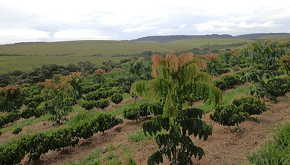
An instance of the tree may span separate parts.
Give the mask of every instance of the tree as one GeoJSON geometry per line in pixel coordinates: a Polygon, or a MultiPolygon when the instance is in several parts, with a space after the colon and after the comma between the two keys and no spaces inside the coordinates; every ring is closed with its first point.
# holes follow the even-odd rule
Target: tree
{"type": "MultiPolygon", "coordinates": [[[[273,89],[272,84],[276,84],[275,89],[280,90],[279,88],[283,87],[283,84],[288,83],[287,80],[282,79],[279,77],[282,73],[277,71],[279,67],[279,61],[284,55],[288,54],[289,50],[281,44],[277,42],[272,42],[269,40],[265,41],[257,41],[250,44],[247,49],[241,51],[242,57],[243,55],[243,60],[252,65],[254,69],[244,75],[243,79],[247,81],[251,81],[253,85],[250,91],[251,95],[257,94],[261,98],[267,97],[276,102],[277,100],[277,95],[273,89]]],[[[282,96],[286,93],[281,93],[282,96]]]]}
{"type": "Polygon", "coordinates": [[[207,73],[198,71],[206,66],[205,61],[199,58],[194,58],[192,53],[185,53],[177,57],[173,51],[164,58],[159,55],[153,55],[152,58],[153,63],[152,70],[152,75],[154,79],[148,82],[144,81],[135,82],[131,88],[131,92],[137,95],[145,95],[149,98],[163,103],[163,114],[152,117],[151,120],[143,123],[142,127],[145,134],[149,133],[151,135],[161,131],[162,130],[166,130],[166,134],[158,134],[156,137],[156,142],[159,146],[159,150],[152,154],[148,159],[148,164],[157,164],[164,161],[162,155],[164,155],[174,164],[192,164],[191,158],[193,155],[198,156],[200,160],[204,154],[204,152],[202,148],[195,145],[189,137],[191,135],[198,136],[206,140],[208,136],[212,134],[212,126],[208,125],[203,121],[201,119],[204,113],[202,109],[194,108],[187,108],[197,99],[208,101],[214,105],[216,105],[220,103],[222,99],[222,94],[220,90],[213,86],[212,77],[207,73]]]}
{"type": "Polygon", "coordinates": [[[22,91],[22,88],[17,84],[13,85],[9,85],[0,89],[0,112],[14,112],[21,108],[22,104],[23,106],[24,99],[22,91]]]}
{"type": "Polygon", "coordinates": [[[42,91],[42,93],[46,99],[47,100],[48,100],[44,105],[44,110],[48,112],[52,115],[50,118],[51,121],[55,122],[56,125],[62,124],[62,122],[68,120],[65,118],[68,114],[68,113],[72,111],[72,106],[68,104],[65,100],[67,98],[74,97],[76,96],[76,92],[70,84],[69,84],[65,81],[63,81],[57,84],[53,80],[49,79],[47,79],[45,83],[45,87],[42,91]]]}

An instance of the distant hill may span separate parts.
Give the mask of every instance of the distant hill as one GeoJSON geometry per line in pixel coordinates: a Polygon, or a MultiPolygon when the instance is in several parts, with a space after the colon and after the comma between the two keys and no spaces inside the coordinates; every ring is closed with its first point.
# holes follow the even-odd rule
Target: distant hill
{"type": "Polygon", "coordinates": [[[290,35],[290,33],[255,33],[251,34],[245,34],[236,36],[232,36],[227,34],[218,35],[220,34],[202,35],[177,35],[159,36],[149,36],[136,39],[130,41],[147,41],[163,43],[179,40],[192,39],[199,39],[206,38],[204,39],[219,38],[224,38],[222,39],[229,38],[227,39],[236,38],[245,38],[255,40],[260,37],[266,36],[281,35],[290,35]]]}

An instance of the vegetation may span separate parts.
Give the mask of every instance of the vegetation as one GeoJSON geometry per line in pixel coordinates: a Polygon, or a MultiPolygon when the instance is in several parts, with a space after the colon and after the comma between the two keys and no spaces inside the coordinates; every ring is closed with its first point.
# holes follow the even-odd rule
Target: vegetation
{"type": "MultiPolygon", "coordinates": [[[[273,42],[269,41],[258,41],[253,43],[248,46],[246,50],[242,50],[241,53],[248,64],[253,65],[253,69],[244,76],[244,80],[252,82],[253,86],[250,93],[253,95],[254,94],[262,98],[266,97],[271,99],[273,101],[277,101],[277,96],[281,96],[285,94],[290,88],[286,88],[286,92],[284,89],[289,85],[288,79],[284,79],[280,77],[281,73],[277,71],[279,67],[279,61],[283,56],[287,55],[289,51],[286,44],[281,44],[277,42],[273,42]]],[[[286,69],[288,68],[282,67],[286,69]]]]}
{"type": "Polygon", "coordinates": [[[111,101],[116,104],[116,106],[120,103],[122,102],[123,98],[122,94],[120,93],[116,93],[111,96],[111,101]]]}
{"type": "Polygon", "coordinates": [[[248,161],[253,164],[275,164],[284,165],[289,164],[290,158],[289,159],[290,151],[290,144],[289,146],[290,140],[290,124],[288,123],[283,123],[285,124],[280,124],[274,129],[272,129],[273,135],[273,141],[269,141],[261,145],[259,149],[252,153],[247,156],[248,161]]]}
{"type": "MultiPolygon", "coordinates": [[[[80,162],[80,164],[90,164],[90,160],[96,164],[119,164],[123,163],[136,164],[132,157],[138,143],[144,145],[155,140],[159,149],[148,158],[148,164],[159,164],[166,156],[172,164],[188,164],[193,163],[190,157],[194,156],[201,159],[205,153],[202,148],[192,141],[191,135],[196,136],[205,140],[211,135],[213,128],[202,120],[203,114],[215,108],[214,113],[209,117],[222,125],[235,126],[248,119],[259,122],[258,118],[251,115],[258,115],[266,111],[266,106],[258,97],[245,96],[252,87],[244,86],[231,90],[226,90],[222,98],[221,90],[229,89],[247,81],[251,81],[255,84],[251,76],[259,70],[268,74],[261,78],[265,84],[265,91],[275,97],[282,95],[289,91],[290,85],[288,55],[283,55],[273,59],[270,58],[278,53],[287,52],[288,43],[272,43],[268,42],[263,46],[270,45],[271,50],[267,48],[263,51],[269,53],[269,61],[276,64],[273,68],[257,65],[222,77],[213,77],[229,71],[235,71],[249,66],[252,54],[256,53],[263,57],[263,53],[259,50],[263,42],[258,42],[257,50],[249,51],[251,47],[241,51],[231,51],[228,47],[224,47],[227,51],[219,50],[224,45],[205,45],[194,50],[207,55],[195,56],[191,53],[185,53],[177,57],[174,52],[157,54],[152,51],[145,51],[131,55],[120,54],[113,57],[130,57],[130,59],[124,59],[118,63],[114,61],[104,61],[100,67],[88,62],[82,62],[66,66],[54,65],[45,65],[30,72],[16,71],[0,75],[0,103],[0,125],[2,133],[9,131],[18,134],[24,126],[37,122],[48,120],[63,125],[58,128],[54,127],[47,131],[34,133],[28,129],[15,139],[0,146],[0,164],[16,164],[27,154],[30,161],[39,159],[41,155],[51,150],[60,149],[64,147],[77,145],[80,138],[89,138],[97,132],[105,132],[123,121],[114,116],[123,114],[124,119],[141,121],[137,119],[150,115],[142,125],[142,130],[128,135],[129,139],[136,142],[133,148],[123,156],[113,150],[129,148],[131,146],[111,146],[89,155],[88,159],[80,162]],[[111,112],[104,113],[100,109],[105,110],[111,101],[117,105],[125,98],[135,97],[136,101],[123,106],[111,112]],[[193,108],[193,102],[202,100],[202,104],[193,108]],[[66,116],[72,112],[77,112],[68,120],[66,116]],[[271,48],[271,44],[279,46],[271,48]],[[270,69],[272,69],[273,74],[271,78],[270,69]],[[148,61],[152,56],[152,62],[148,61]],[[94,107],[101,108],[92,110],[94,107]],[[198,57],[203,57],[205,61],[198,57]]],[[[99,53],[91,57],[106,57],[99,53]]],[[[122,127],[117,127],[116,132],[122,132],[122,127]]],[[[178,41],[174,43],[180,43],[189,41],[178,41]]],[[[65,56],[71,56],[68,52],[65,56]]]]}
{"type": "Polygon", "coordinates": [[[155,134],[163,129],[167,131],[165,134],[160,134],[156,136],[156,142],[158,145],[160,150],[153,153],[148,159],[148,164],[155,164],[162,163],[163,159],[162,155],[166,156],[173,164],[179,163],[184,164],[192,163],[191,158],[193,155],[198,156],[200,160],[204,154],[202,148],[196,146],[189,137],[191,135],[198,136],[206,140],[209,135],[211,135],[212,127],[206,124],[201,118],[204,112],[200,109],[192,108],[187,108],[188,104],[187,100],[191,99],[190,104],[192,104],[195,99],[212,100],[214,105],[215,105],[221,102],[221,91],[213,86],[211,76],[205,73],[198,72],[200,69],[205,67],[205,63],[202,59],[194,58],[192,53],[186,53],[176,57],[175,53],[171,52],[164,58],[159,55],[152,55],[153,66],[152,75],[154,79],[148,82],[148,86],[144,81],[135,82],[132,86],[131,91],[137,95],[150,94],[150,97],[163,102],[163,114],[155,116],[149,121],[144,122],[142,126],[144,133],[155,134]]]}
{"type": "Polygon", "coordinates": [[[247,120],[245,119],[250,119],[258,122],[258,118],[251,117],[251,115],[259,115],[263,112],[267,110],[265,103],[261,102],[259,99],[252,97],[241,97],[241,98],[233,100],[232,104],[221,105],[221,106],[216,107],[213,114],[210,114],[210,119],[222,125],[227,126],[233,126],[237,125],[239,128],[239,124],[245,121],[247,120]]]}
{"type": "Polygon", "coordinates": [[[0,164],[15,164],[19,163],[24,158],[25,154],[28,154],[29,160],[38,160],[42,154],[46,153],[50,150],[54,150],[62,148],[66,146],[75,146],[78,142],[80,138],[87,138],[91,137],[95,133],[99,132],[99,131],[104,133],[104,131],[110,129],[118,124],[124,122],[116,117],[109,114],[103,114],[96,116],[90,120],[76,122],[73,126],[62,128],[48,132],[40,133],[36,133],[32,135],[26,135],[21,137],[17,140],[9,142],[8,144],[0,147],[0,164]]]}

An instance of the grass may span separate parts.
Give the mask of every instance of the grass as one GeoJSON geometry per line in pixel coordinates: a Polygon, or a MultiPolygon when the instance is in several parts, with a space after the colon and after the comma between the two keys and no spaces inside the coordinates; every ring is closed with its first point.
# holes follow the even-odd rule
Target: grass
{"type": "Polygon", "coordinates": [[[154,139],[155,137],[155,136],[147,134],[147,136],[145,135],[143,131],[136,131],[135,133],[131,134],[132,133],[128,134],[129,139],[135,142],[143,142],[154,139]]]}
{"type": "Polygon", "coordinates": [[[226,104],[230,102],[235,98],[240,98],[242,96],[248,95],[248,93],[250,90],[251,86],[250,85],[248,86],[242,86],[228,91],[223,94],[223,104],[226,104]]]}
{"type": "Polygon", "coordinates": [[[248,161],[253,164],[263,164],[272,165],[270,164],[288,165],[290,162],[290,123],[283,123],[285,124],[280,124],[276,127],[277,128],[272,130],[273,132],[273,141],[269,141],[264,144],[262,144],[260,148],[250,155],[247,156],[248,161]]]}
{"type": "MultiPolygon", "coordinates": [[[[251,87],[252,86],[241,86],[243,87],[239,87],[228,91],[223,94],[223,104],[226,104],[230,102],[235,98],[241,98],[239,97],[247,95],[251,87]]],[[[206,102],[198,106],[195,106],[196,108],[200,108],[204,110],[205,114],[206,113],[212,110],[213,109],[213,105],[209,104],[206,102]]]]}
{"type": "Polygon", "coordinates": [[[46,64],[50,64],[67,65],[72,63],[76,64],[81,61],[88,61],[97,65],[101,66],[103,61],[108,61],[110,60],[115,62],[119,62],[120,60],[126,58],[124,57],[100,57],[80,56],[68,56],[70,57],[62,56],[14,56],[10,57],[6,56],[0,56],[0,74],[1,74],[16,70],[29,71],[35,68],[41,67],[42,65],[46,64]]]}
{"type": "Polygon", "coordinates": [[[71,162],[70,165],[84,165],[82,164],[91,165],[120,165],[124,164],[120,161],[123,160],[129,160],[135,152],[135,151],[134,147],[130,147],[122,145],[116,146],[115,146],[111,143],[104,149],[103,149],[99,147],[94,151],[90,153],[84,158],[78,161],[78,160],[71,162]]]}
{"type": "Polygon", "coordinates": [[[90,153],[83,159],[79,161],[75,161],[69,164],[74,165],[84,165],[82,164],[91,165],[96,165],[101,164],[101,159],[99,157],[100,154],[102,154],[102,148],[100,147],[98,147],[95,151],[90,153]]]}
{"type": "MultiPolygon", "coordinates": [[[[199,48],[204,45],[212,45],[217,44],[221,45],[241,42],[245,42],[249,43],[253,41],[249,39],[224,39],[210,38],[204,39],[200,39],[191,39],[174,41],[166,43],[148,42],[115,41],[102,41],[98,40],[92,41],[73,41],[59,42],[37,43],[22,44],[0,45],[0,54],[18,54],[24,56],[0,56],[0,74],[16,70],[28,71],[34,68],[39,67],[45,64],[50,64],[67,65],[71,63],[75,64],[81,61],[89,61],[100,66],[103,61],[107,61],[111,60],[117,62],[123,59],[131,57],[112,57],[115,55],[130,55],[147,51],[159,52],[182,51],[194,48],[199,48]]],[[[290,36],[270,36],[258,38],[259,39],[265,39],[269,38],[275,41],[281,41],[285,42],[290,40],[290,36]]],[[[234,50],[234,47],[229,49],[234,50]]]]}
{"type": "Polygon", "coordinates": [[[179,51],[187,50],[209,44],[227,44],[241,42],[250,42],[250,40],[238,39],[192,39],[190,40],[184,40],[165,43],[147,42],[114,41],[72,41],[62,42],[40,43],[5,45],[0,45],[0,54],[19,54],[24,56],[0,56],[0,74],[16,70],[28,71],[34,69],[32,68],[40,67],[45,64],[50,64],[67,65],[71,63],[75,64],[81,61],[89,61],[97,65],[101,65],[103,61],[107,61],[111,60],[117,62],[123,59],[131,57],[113,57],[113,55],[131,55],[136,53],[140,53],[144,51],[162,52],[179,51]],[[102,56],[93,56],[99,54],[102,56]]]}

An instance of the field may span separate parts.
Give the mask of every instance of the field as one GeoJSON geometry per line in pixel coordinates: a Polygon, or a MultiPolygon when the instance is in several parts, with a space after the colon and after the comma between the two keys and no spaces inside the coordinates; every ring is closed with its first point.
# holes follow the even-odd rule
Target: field
{"type": "Polygon", "coordinates": [[[0,45],[0,54],[10,54],[25,55],[23,56],[0,56],[0,74],[16,70],[28,71],[36,67],[40,67],[44,64],[53,64],[66,65],[72,63],[76,64],[81,61],[89,61],[98,65],[102,65],[102,62],[111,60],[117,62],[125,58],[131,58],[129,57],[111,57],[115,55],[130,55],[147,51],[160,52],[181,51],[199,47],[204,45],[225,44],[244,42],[250,43],[253,40],[241,39],[192,39],[190,40],[184,40],[165,43],[149,42],[141,42],[119,41],[75,41],[65,42],[43,43],[18,44],[10,45],[0,45]],[[101,54],[101,57],[96,55],[101,54]]]}
{"type": "MultiPolygon", "coordinates": [[[[285,164],[290,163],[288,142],[290,135],[290,123],[290,74],[267,66],[278,64],[273,58],[282,58],[290,48],[290,44],[285,44],[271,52],[271,56],[261,56],[267,51],[272,49],[259,50],[266,46],[275,48],[278,44],[265,41],[254,43],[262,45],[242,51],[238,57],[230,53],[210,54],[203,56],[205,62],[195,58],[190,54],[185,54],[176,58],[171,54],[165,58],[158,56],[152,57],[153,67],[145,60],[138,60],[124,64],[124,68],[113,72],[106,73],[104,69],[98,69],[93,75],[82,75],[78,72],[74,72],[70,75],[64,76],[57,74],[41,83],[28,83],[11,85],[0,89],[0,164],[38,165],[63,164],[80,165],[84,164],[117,165],[147,164],[148,158],[162,147],[172,146],[169,152],[185,153],[194,152],[203,155],[201,160],[192,155],[185,158],[197,164],[262,164],[266,162],[273,164],[285,164]],[[260,75],[260,79],[252,79],[245,76],[263,72],[272,73],[280,77],[260,75]],[[254,53],[261,53],[259,58],[266,58],[259,61],[252,60],[254,53]],[[205,155],[198,149],[194,146],[199,146],[205,151],[205,155]],[[248,56],[246,61],[240,60],[242,56],[248,56]],[[181,147],[187,147],[187,152],[181,151],[181,147]],[[176,67],[171,60],[180,64],[176,67]],[[254,91],[254,97],[248,94],[254,91]],[[262,63],[268,60],[272,63],[262,63]],[[147,134],[156,131],[154,134],[147,134]]],[[[72,54],[68,52],[59,50],[58,54],[50,53],[19,56],[3,56],[3,65],[12,66],[24,62],[30,65],[37,63],[49,64],[50,62],[64,65],[71,62],[71,58],[78,60],[119,60],[123,57],[112,57],[114,53],[100,57],[82,54],[72,54]],[[7,64],[11,58],[15,60],[13,64],[7,64]],[[29,57],[35,59],[30,61],[29,57]]],[[[231,44],[231,40],[222,40],[202,40],[194,46],[199,47],[208,44],[231,44]]],[[[168,42],[167,46],[173,43],[177,48],[196,43],[192,40],[168,42]]],[[[32,44],[9,45],[22,47],[39,45],[44,49],[47,45],[57,43],[38,43],[32,44]]],[[[144,42],[137,43],[113,41],[114,44],[140,44],[139,51],[146,51],[141,49],[141,44],[149,44],[144,42]]],[[[161,157],[164,165],[171,164],[168,158],[164,153],[161,157]]],[[[38,78],[47,74],[45,69],[40,75],[31,75],[38,78]]],[[[290,71],[289,68],[280,66],[282,71],[290,71]]],[[[97,41],[84,41],[83,43],[92,42],[91,49],[97,41]]],[[[246,42],[246,40],[235,40],[234,43],[241,42],[246,42]]],[[[35,47],[35,52],[41,52],[39,47],[35,47]]],[[[66,42],[71,44],[82,43],[83,42],[66,42]]],[[[20,54],[11,50],[10,54],[20,54]]],[[[16,77],[12,74],[8,79],[16,77]]],[[[153,161],[160,160],[158,156],[153,161]]],[[[105,41],[98,41],[105,45],[105,41]]]]}

